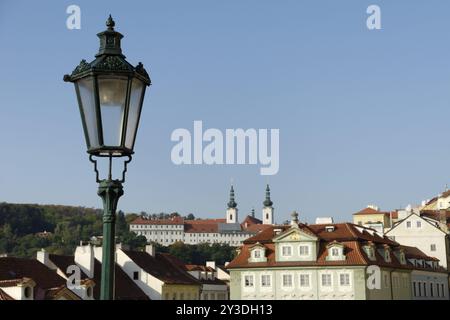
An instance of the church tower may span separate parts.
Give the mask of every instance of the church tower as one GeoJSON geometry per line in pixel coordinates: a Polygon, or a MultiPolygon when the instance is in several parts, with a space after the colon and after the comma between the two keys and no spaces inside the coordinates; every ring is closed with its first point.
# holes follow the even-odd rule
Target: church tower
{"type": "Polygon", "coordinates": [[[229,223],[238,223],[238,214],[237,203],[235,202],[235,198],[233,185],[231,185],[230,195],[230,199],[228,203],[228,207],[226,213],[226,222],[229,223]]]}
{"type": "Polygon", "coordinates": [[[263,220],[263,224],[272,225],[274,224],[274,212],[273,203],[270,198],[270,188],[268,184],[267,183],[266,190],[266,198],[264,202],[263,203],[264,206],[262,211],[263,217],[262,222],[263,220]]]}

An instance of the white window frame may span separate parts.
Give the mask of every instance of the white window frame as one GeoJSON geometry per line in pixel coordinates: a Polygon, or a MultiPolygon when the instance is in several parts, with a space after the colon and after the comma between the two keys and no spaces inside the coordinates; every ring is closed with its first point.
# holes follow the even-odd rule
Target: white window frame
{"type": "Polygon", "coordinates": [[[319,279],[320,283],[320,287],[322,291],[332,291],[333,289],[333,276],[332,272],[322,272],[321,274],[320,272],[319,279]],[[329,276],[330,278],[330,285],[324,285],[323,278],[325,276],[329,276]]]}
{"type": "Polygon", "coordinates": [[[298,248],[299,256],[302,257],[306,257],[310,256],[311,252],[311,245],[307,244],[300,244],[298,248]],[[302,253],[302,248],[306,248],[307,253],[302,253]]]}
{"type": "Polygon", "coordinates": [[[295,285],[294,278],[294,274],[292,273],[285,273],[281,274],[281,285],[283,289],[288,290],[294,290],[295,285]],[[285,276],[289,276],[291,279],[291,285],[289,286],[285,285],[284,278],[285,280],[285,276]]]}
{"type": "MultiPolygon", "coordinates": [[[[244,289],[250,290],[255,288],[255,284],[254,281],[255,277],[254,274],[244,274],[243,277],[243,285],[244,289]],[[251,278],[251,285],[247,285],[247,278],[248,276],[250,280],[251,278]]],[[[250,284],[250,281],[249,282],[250,284]]]]}
{"type": "Polygon", "coordinates": [[[293,246],[291,245],[282,244],[281,247],[281,256],[284,257],[292,257],[293,255],[293,246]],[[290,249],[290,254],[288,255],[284,254],[284,248],[290,248],[289,251],[290,249]]]}
{"type": "Polygon", "coordinates": [[[331,256],[333,257],[337,257],[341,256],[341,252],[340,248],[336,247],[332,247],[331,250],[331,256]]]}
{"type": "Polygon", "coordinates": [[[351,277],[350,273],[346,272],[343,272],[339,274],[339,286],[348,288],[347,287],[351,286],[351,277]],[[342,281],[344,279],[345,281],[344,285],[342,281]]]}
{"type": "Polygon", "coordinates": [[[265,274],[261,274],[260,281],[261,285],[261,289],[267,289],[272,287],[272,276],[273,275],[269,274],[263,273],[265,274]],[[263,283],[263,277],[268,277],[268,278],[269,285],[266,284],[265,286],[263,283]]]}
{"type": "Polygon", "coordinates": [[[298,274],[298,282],[300,290],[307,290],[311,289],[312,285],[312,274],[309,272],[303,272],[298,274]],[[306,276],[308,281],[308,285],[302,285],[302,277],[304,277],[306,276]]]}

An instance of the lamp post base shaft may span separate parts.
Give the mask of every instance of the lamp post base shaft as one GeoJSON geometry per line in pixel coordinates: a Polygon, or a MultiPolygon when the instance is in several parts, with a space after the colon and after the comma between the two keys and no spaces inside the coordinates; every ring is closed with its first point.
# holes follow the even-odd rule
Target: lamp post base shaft
{"type": "Polygon", "coordinates": [[[119,198],[123,195],[123,187],[121,181],[108,179],[100,182],[99,184],[98,195],[102,198],[104,210],[103,215],[103,229],[102,252],[102,262],[101,285],[100,300],[114,300],[114,290],[115,250],[115,229],[116,211],[119,198]]]}

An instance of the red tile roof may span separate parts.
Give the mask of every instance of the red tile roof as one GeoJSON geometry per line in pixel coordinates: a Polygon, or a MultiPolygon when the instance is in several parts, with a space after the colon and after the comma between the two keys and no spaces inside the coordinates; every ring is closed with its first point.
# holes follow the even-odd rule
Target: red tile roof
{"type": "Polygon", "coordinates": [[[33,279],[39,288],[46,289],[58,287],[66,283],[66,280],[50,269],[38,261],[33,259],[18,258],[12,257],[4,257],[0,259],[0,280],[15,280],[19,278],[29,278],[33,279]]]}
{"type": "MultiPolygon", "coordinates": [[[[151,300],[137,285],[122,269],[118,264],[115,264],[115,300],[151,300]]],[[[93,291],[94,297],[97,301],[100,297],[101,279],[101,268],[102,264],[95,258],[94,267],[94,279],[93,279],[96,284],[93,291]]]]}
{"type": "MultiPolygon", "coordinates": [[[[120,267],[116,263],[115,268],[115,300],[149,300],[148,296],[136,285],[120,267]]],[[[62,272],[66,273],[68,266],[75,265],[74,256],[54,255],[50,253],[49,258],[62,272]]],[[[93,291],[94,299],[98,300],[100,298],[101,278],[101,263],[95,259],[94,262],[94,278],[92,279],[95,284],[93,291]]],[[[85,280],[88,279],[87,275],[81,270],[81,279],[85,280]]]]}
{"type": "Polygon", "coordinates": [[[245,227],[248,226],[253,225],[262,224],[262,221],[250,215],[247,215],[243,222],[242,221],[241,226],[245,227]]]}
{"type": "Polygon", "coordinates": [[[360,211],[353,214],[354,215],[372,215],[381,214],[388,215],[391,213],[389,212],[385,212],[373,209],[373,208],[368,207],[360,211]]]}
{"type": "MultiPolygon", "coordinates": [[[[203,265],[199,265],[187,264],[183,266],[185,271],[199,271],[210,272],[215,273],[215,269],[212,268],[208,266],[203,265]]],[[[207,278],[209,279],[205,279],[201,278],[202,279],[195,278],[202,284],[223,285],[227,285],[228,284],[224,281],[214,277],[213,279],[207,278]]]]}
{"type": "Polygon", "coordinates": [[[430,218],[434,220],[440,222],[441,220],[441,216],[443,219],[444,217],[448,227],[450,227],[450,210],[422,210],[420,213],[420,215],[425,217],[430,218]]]}
{"type": "Polygon", "coordinates": [[[219,229],[218,228],[219,223],[226,223],[226,219],[207,219],[203,220],[193,220],[185,221],[184,226],[184,232],[189,233],[217,233],[219,229]]]}
{"type": "Polygon", "coordinates": [[[23,277],[25,278],[20,278],[8,280],[0,280],[0,288],[13,287],[17,286],[18,285],[23,284],[31,280],[31,278],[23,277]]]}
{"type": "Polygon", "coordinates": [[[129,224],[136,224],[155,225],[176,225],[183,224],[185,220],[181,217],[176,217],[169,219],[145,219],[141,217],[138,217],[129,224]]]}
{"type": "MultiPolygon", "coordinates": [[[[74,260],[74,256],[58,255],[53,254],[49,254],[49,260],[65,274],[66,274],[68,267],[72,265],[76,265],[75,261],[74,260]]],[[[87,279],[88,277],[81,269],[80,272],[81,279],[87,279]]]]}
{"type": "Polygon", "coordinates": [[[440,261],[437,258],[429,256],[422,251],[416,247],[407,246],[401,245],[400,247],[404,249],[406,258],[416,259],[420,259],[430,261],[440,261]]]}
{"type": "Polygon", "coordinates": [[[228,269],[239,268],[272,267],[307,266],[330,266],[353,265],[365,265],[376,264],[382,266],[401,268],[411,268],[411,265],[402,265],[397,259],[393,253],[390,253],[391,258],[391,262],[386,262],[375,249],[375,261],[370,260],[363,249],[363,246],[370,243],[377,245],[387,245],[395,247],[400,245],[384,236],[378,236],[374,230],[349,223],[340,223],[342,224],[318,225],[309,225],[299,224],[299,230],[317,236],[319,243],[319,253],[316,261],[306,261],[280,262],[275,260],[275,245],[273,238],[291,230],[291,226],[274,226],[261,232],[255,236],[245,241],[239,255],[231,262],[227,266],[228,269]],[[267,262],[249,263],[250,249],[253,244],[259,242],[265,246],[267,262]],[[334,242],[338,242],[344,246],[344,252],[346,259],[342,261],[329,261],[325,258],[329,255],[327,245],[334,242]],[[325,226],[334,226],[334,230],[330,232],[326,230],[325,226]],[[276,233],[277,228],[282,232],[276,233]]]}
{"type": "Polygon", "coordinates": [[[190,271],[199,271],[210,272],[214,272],[216,271],[212,268],[208,266],[202,265],[186,264],[185,266],[184,264],[185,270],[190,271]]]}
{"type": "Polygon", "coordinates": [[[135,263],[146,272],[159,279],[167,284],[199,285],[198,281],[192,276],[183,270],[184,264],[174,257],[168,254],[160,253],[156,253],[155,258],[146,252],[131,251],[123,250],[124,253],[135,263]]]}
{"type": "Polygon", "coordinates": [[[255,224],[243,229],[246,231],[252,233],[258,233],[272,226],[270,225],[259,224],[255,224]]]}
{"type": "Polygon", "coordinates": [[[49,291],[66,285],[66,280],[60,276],[54,271],[49,268],[38,261],[33,259],[18,258],[12,257],[0,258],[0,281],[11,280],[15,280],[25,278],[30,278],[37,284],[34,288],[34,296],[35,300],[42,300],[50,298],[47,295],[49,291]]]}

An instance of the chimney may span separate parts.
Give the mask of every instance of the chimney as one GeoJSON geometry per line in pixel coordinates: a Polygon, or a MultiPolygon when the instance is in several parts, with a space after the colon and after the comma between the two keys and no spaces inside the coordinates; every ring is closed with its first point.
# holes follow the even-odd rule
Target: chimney
{"type": "Polygon", "coordinates": [[[207,261],[206,264],[207,267],[210,267],[215,270],[216,269],[216,265],[215,261],[207,261]]]}
{"type": "Polygon", "coordinates": [[[156,249],[154,245],[150,244],[149,244],[145,246],[145,252],[152,256],[153,257],[155,257],[156,251],[156,249]]]}
{"type": "Polygon", "coordinates": [[[74,259],[76,264],[83,270],[89,278],[93,278],[94,276],[94,260],[95,258],[93,248],[90,244],[86,245],[82,245],[77,247],[75,251],[75,255],[74,259]]]}
{"type": "Polygon", "coordinates": [[[47,266],[49,265],[49,255],[47,251],[46,250],[42,248],[41,250],[36,253],[36,259],[43,264],[47,266]]]}

